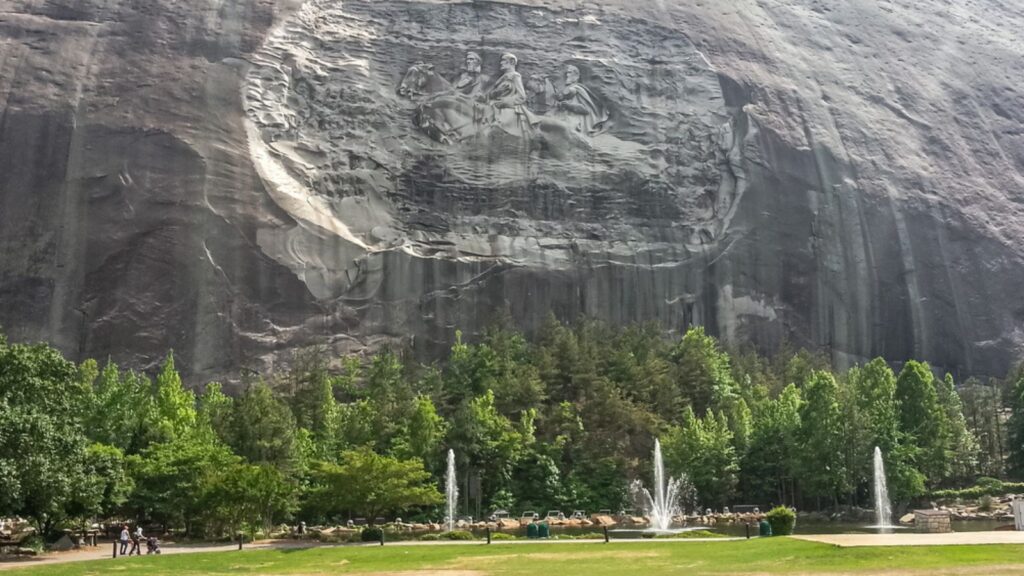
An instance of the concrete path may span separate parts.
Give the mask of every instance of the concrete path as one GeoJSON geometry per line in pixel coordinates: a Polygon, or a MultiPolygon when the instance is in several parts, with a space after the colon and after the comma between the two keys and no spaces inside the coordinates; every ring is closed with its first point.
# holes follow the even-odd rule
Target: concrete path
{"type": "Polygon", "coordinates": [[[793,538],[797,539],[834,545],[843,547],[880,546],[928,546],[951,545],[1008,544],[1024,544],[1024,532],[1008,531],[985,531],[983,532],[966,532],[935,534],[903,533],[889,534],[839,534],[817,535],[794,535],[793,538]]]}
{"type": "MultiPolygon", "coordinates": [[[[39,556],[0,561],[0,571],[10,569],[52,564],[104,559],[114,561],[120,560],[121,556],[116,560],[112,558],[112,542],[105,542],[94,548],[90,547],[71,551],[50,553],[39,556]]],[[[167,555],[191,553],[222,552],[237,550],[237,544],[214,545],[204,544],[187,544],[161,543],[162,554],[167,555]]],[[[301,548],[311,547],[317,545],[292,541],[262,541],[245,545],[243,550],[301,548]]]]}

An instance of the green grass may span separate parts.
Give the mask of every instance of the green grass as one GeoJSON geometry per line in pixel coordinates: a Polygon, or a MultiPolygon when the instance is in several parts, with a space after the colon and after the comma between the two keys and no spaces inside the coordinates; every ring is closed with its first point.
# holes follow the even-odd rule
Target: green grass
{"type": "MultiPolygon", "coordinates": [[[[842,548],[784,538],[719,542],[660,541],[637,543],[496,544],[489,546],[478,544],[433,546],[336,547],[295,550],[264,550],[173,555],[71,563],[12,570],[15,575],[98,575],[102,574],[193,575],[357,574],[423,570],[471,570],[487,576],[532,576],[543,574],[601,576],[703,574],[758,574],[897,573],[937,575],[949,572],[964,574],[1024,573],[1024,545],[842,548]]],[[[430,576],[443,576],[444,572],[433,572],[430,576]]]]}

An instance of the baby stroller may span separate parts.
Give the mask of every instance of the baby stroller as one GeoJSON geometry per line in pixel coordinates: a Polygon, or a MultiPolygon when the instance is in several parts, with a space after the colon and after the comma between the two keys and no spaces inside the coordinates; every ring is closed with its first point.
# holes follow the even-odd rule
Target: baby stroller
{"type": "Polygon", "coordinates": [[[158,539],[154,536],[149,536],[147,539],[147,555],[151,554],[155,554],[159,555],[161,552],[158,539]]]}

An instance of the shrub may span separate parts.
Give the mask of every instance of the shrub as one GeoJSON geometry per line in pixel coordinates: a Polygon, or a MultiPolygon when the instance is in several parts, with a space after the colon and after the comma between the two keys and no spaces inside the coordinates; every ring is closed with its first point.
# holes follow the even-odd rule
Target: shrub
{"type": "Polygon", "coordinates": [[[517,540],[520,538],[513,534],[506,533],[500,532],[492,532],[491,537],[492,541],[495,540],[517,540]]]}
{"type": "Polygon", "coordinates": [[[32,549],[38,554],[43,552],[45,548],[44,539],[37,534],[32,534],[21,541],[19,547],[24,548],[32,549]]]}
{"type": "Polygon", "coordinates": [[[986,488],[991,488],[1002,489],[1003,485],[1002,481],[998,479],[990,477],[981,477],[977,479],[975,486],[986,488]]]}
{"type": "Polygon", "coordinates": [[[981,477],[975,486],[967,488],[938,490],[931,492],[931,497],[941,500],[954,500],[959,499],[976,500],[984,496],[999,496],[1011,493],[1024,493],[1024,483],[1016,482],[1003,482],[993,478],[981,477]]]}
{"type": "Polygon", "coordinates": [[[985,495],[980,498],[978,507],[979,511],[988,512],[993,509],[993,496],[985,495]]]}
{"type": "Polygon", "coordinates": [[[474,540],[475,538],[471,532],[463,530],[454,530],[441,533],[439,537],[443,539],[450,540],[474,540]]]}
{"type": "Polygon", "coordinates": [[[383,536],[383,530],[378,527],[367,526],[362,530],[360,538],[362,542],[371,542],[380,541],[383,536]]]}
{"type": "Polygon", "coordinates": [[[791,535],[795,526],[796,516],[794,511],[784,506],[780,506],[773,509],[766,514],[766,518],[771,526],[773,536],[780,536],[791,535]]]}
{"type": "Polygon", "coordinates": [[[439,535],[436,533],[427,533],[420,536],[419,539],[421,541],[436,541],[440,539],[439,535]]]}

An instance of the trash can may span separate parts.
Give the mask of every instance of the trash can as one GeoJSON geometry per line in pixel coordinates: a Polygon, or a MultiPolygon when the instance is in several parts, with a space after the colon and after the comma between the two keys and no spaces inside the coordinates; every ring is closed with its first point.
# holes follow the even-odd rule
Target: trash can
{"type": "Polygon", "coordinates": [[[770,523],[766,520],[762,519],[759,524],[759,536],[772,536],[772,529],[770,523]]]}
{"type": "Polygon", "coordinates": [[[530,522],[527,526],[527,539],[534,539],[538,538],[539,526],[537,523],[530,522]]]}
{"type": "Polygon", "coordinates": [[[549,526],[547,522],[542,522],[544,523],[539,524],[538,533],[539,538],[549,538],[549,526]]]}

